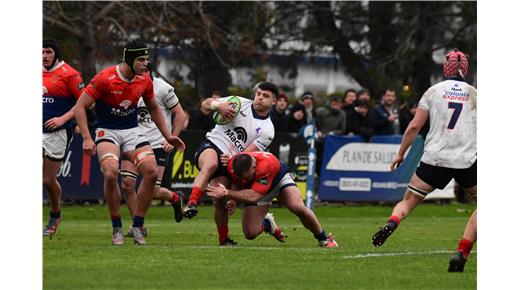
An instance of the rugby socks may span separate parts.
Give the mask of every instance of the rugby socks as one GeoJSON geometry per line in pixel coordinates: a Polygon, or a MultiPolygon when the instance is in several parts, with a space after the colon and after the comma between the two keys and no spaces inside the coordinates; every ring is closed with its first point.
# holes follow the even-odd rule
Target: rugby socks
{"type": "Polygon", "coordinates": [[[203,192],[201,188],[197,186],[194,186],[192,189],[191,194],[189,198],[188,204],[191,204],[198,205],[201,198],[203,194],[203,192]]]}
{"type": "Polygon", "coordinates": [[[119,227],[120,229],[122,226],[121,216],[119,215],[116,216],[111,216],[112,223],[112,227],[115,228],[119,227]]]}
{"type": "Polygon", "coordinates": [[[171,192],[171,196],[172,196],[170,201],[172,204],[176,203],[179,199],[180,198],[178,194],[176,192],[172,191],[171,192]]]}
{"type": "Polygon", "coordinates": [[[462,253],[465,259],[467,259],[472,249],[473,245],[474,244],[470,241],[466,239],[461,239],[458,245],[457,251],[462,252],[462,253]]]}
{"type": "Polygon", "coordinates": [[[223,243],[228,237],[228,226],[221,226],[217,225],[218,235],[219,242],[223,243]]]}
{"type": "Polygon", "coordinates": [[[139,216],[135,215],[133,219],[133,223],[132,227],[140,228],[143,227],[144,223],[144,217],[139,216]]]}
{"type": "Polygon", "coordinates": [[[318,234],[314,234],[314,236],[317,240],[321,242],[322,241],[327,240],[327,236],[325,231],[322,227],[322,232],[318,234]]]}
{"type": "Polygon", "coordinates": [[[59,210],[55,212],[54,213],[51,209],[50,214],[50,218],[55,219],[57,219],[61,217],[61,209],[59,210]]]}
{"type": "Polygon", "coordinates": [[[396,215],[391,215],[387,221],[387,222],[392,228],[392,230],[395,230],[400,223],[400,218],[396,215]]]}

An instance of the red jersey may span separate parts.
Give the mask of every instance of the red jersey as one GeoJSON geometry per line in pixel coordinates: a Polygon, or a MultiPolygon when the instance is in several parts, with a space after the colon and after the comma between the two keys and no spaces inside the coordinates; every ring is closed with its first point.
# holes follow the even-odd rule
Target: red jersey
{"type": "Polygon", "coordinates": [[[256,159],[256,169],[255,176],[252,182],[242,181],[234,173],[232,164],[237,155],[230,159],[227,168],[228,172],[231,177],[231,182],[236,185],[237,185],[242,189],[251,189],[260,194],[265,195],[275,186],[276,186],[281,179],[287,172],[287,167],[278,160],[273,154],[266,152],[244,152],[240,154],[246,154],[251,156],[256,159]]]}
{"type": "Polygon", "coordinates": [[[52,130],[46,129],[43,125],[46,121],[55,117],[60,117],[69,111],[75,104],[77,99],[81,94],[84,86],[81,74],[66,63],[62,61],[47,71],[44,67],[42,70],[42,76],[43,94],[42,98],[43,112],[43,120],[42,124],[43,128],[43,132],[49,132],[72,127],[70,121],[59,127],[52,130]]]}
{"type": "Polygon", "coordinates": [[[132,80],[128,80],[121,74],[118,64],[107,68],[98,73],[90,82],[85,91],[91,98],[95,99],[96,121],[95,126],[99,128],[116,129],[126,129],[138,127],[137,114],[137,106],[140,96],[148,100],[154,98],[153,84],[148,74],[139,75],[135,75],[132,80]]]}

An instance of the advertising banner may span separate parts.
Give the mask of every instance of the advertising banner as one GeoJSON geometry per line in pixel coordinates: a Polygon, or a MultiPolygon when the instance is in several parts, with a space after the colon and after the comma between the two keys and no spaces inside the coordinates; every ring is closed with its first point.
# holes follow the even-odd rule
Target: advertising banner
{"type": "Polygon", "coordinates": [[[414,172],[421,158],[423,149],[423,139],[419,135],[405,155],[405,159],[402,165],[394,172],[389,169],[392,160],[399,148],[402,137],[401,135],[381,136],[373,136],[370,143],[366,143],[358,136],[336,136],[330,135],[325,138],[323,157],[321,165],[320,179],[318,191],[318,199],[326,201],[397,201],[401,199],[414,172]]]}

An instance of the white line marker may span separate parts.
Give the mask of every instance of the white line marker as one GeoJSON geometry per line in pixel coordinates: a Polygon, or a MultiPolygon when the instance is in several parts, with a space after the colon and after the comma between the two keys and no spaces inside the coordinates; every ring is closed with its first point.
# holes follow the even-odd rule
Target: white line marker
{"type": "MultiPolygon", "coordinates": [[[[342,258],[347,259],[358,259],[376,257],[398,256],[407,256],[420,255],[418,256],[427,255],[453,253],[456,251],[452,250],[432,250],[434,251],[413,252],[388,253],[373,253],[361,254],[349,256],[345,256],[342,258]]],[[[476,250],[475,252],[472,252],[472,254],[476,254],[476,250]]]]}

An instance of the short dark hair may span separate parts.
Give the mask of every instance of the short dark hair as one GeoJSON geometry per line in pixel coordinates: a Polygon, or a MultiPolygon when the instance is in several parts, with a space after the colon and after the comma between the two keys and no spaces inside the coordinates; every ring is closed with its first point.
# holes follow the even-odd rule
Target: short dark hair
{"type": "Polygon", "coordinates": [[[352,92],[357,95],[356,91],[353,89],[347,89],[343,95],[343,97],[346,97],[348,93],[352,92]]]}
{"type": "Polygon", "coordinates": [[[237,177],[241,178],[245,172],[251,168],[252,164],[252,158],[250,155],[246,154],[241,154],[234,158],[232,166],[234,172],[237,177]]]}
{"type": "Polygon", "coordinates": [[[262,82],[258,84],[258,88],[272,92],[275,96],[275,98],[278,98],[279,92],[279,90],[275,84],[270,82],[262,82]]]}
{"type": "Polygon", "coordinates": [[[360,95],[367,93],[366,94],[370,95],[369,91],[368,90],[363,88],[364,89],[360,89],[357,93],[358,98],[360,95]]]}

